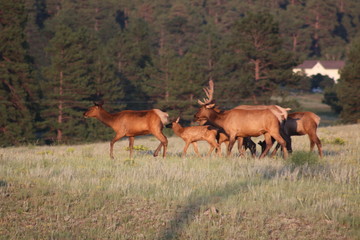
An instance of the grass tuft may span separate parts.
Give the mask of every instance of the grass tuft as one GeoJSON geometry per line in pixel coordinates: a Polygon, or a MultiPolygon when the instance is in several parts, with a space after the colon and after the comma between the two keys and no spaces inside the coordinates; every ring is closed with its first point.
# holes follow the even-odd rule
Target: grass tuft
{"type": "Polygon", "coordinates": [[[287,164],[297,167],[300,166],[309,166],[314,165],[319,163],[319,159],[318,155],[312,152],[300,151],[295,151],[288,159],[286,162],[287,162],[287,164]]]}

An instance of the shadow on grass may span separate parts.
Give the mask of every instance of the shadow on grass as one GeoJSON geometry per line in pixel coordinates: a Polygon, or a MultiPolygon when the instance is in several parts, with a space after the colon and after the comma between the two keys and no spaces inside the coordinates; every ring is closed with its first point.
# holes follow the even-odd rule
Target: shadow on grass
{"type": "Polygon", "coordinates": [[[318,174],[322,174],[329,171],[326,166],[325,166],[320,163],[313,165],[309,165],[305,164],[304,166],[293,167],[290,165],[286,165],[280,168],[276,168],[269,166],[260,167],[255,169],[252,175],[259,176],[251,180],[235,181],[237,182],[228,183],[222,187],[212,190],[200,189],[193,191],[188,198],[187,204],[177,211],[170,222],[168,223],[166,228],[161,232],[158,239],[161,240],[165,239],[168,240],[181,238],[182,232],[185,228],[197,215],[201,214],[202,207],[209,207],[209,205],[215,204],[239,193],[244,194],[249,191],[249,186],[254,187],[261,185],[273,179],[278,177],[291,180],[309,177],[312,178],[318,174]]]}
{"type": "Polygon", "coordinates": [[[233,195],[239,194],[239,192],[248,192],[248,186],[260,185],[260,181],[238,181],[240,182],[229,183],[222,187],[215,190],[209,192],[205,192],[200,189],[193,192],[188,198],[188,203],[177,212],[164,230],[160,234],[158,239],[161,240],[165,239],[167,240],[174,239],[178,239],[181,234],[183,229],[191,222],[194,217],[200,213],[201,208],[210,204],[214,204],[233,195]]]}

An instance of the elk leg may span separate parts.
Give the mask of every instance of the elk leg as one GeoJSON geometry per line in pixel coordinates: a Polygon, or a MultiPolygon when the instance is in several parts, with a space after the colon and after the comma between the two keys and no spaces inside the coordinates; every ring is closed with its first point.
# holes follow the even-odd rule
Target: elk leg
{"type": "Polygon", "coordinates": [[[271,140],[271,135],[269,133],[265,133],[264,136],[266,144],[266,148],[265,149],[262,153],[259,158],[263,158],[269,151],[273,144],[271,140]]]}
{"type": "Polygon", "coordinates": [[[216,154],[217,152],[218,156],[221,156],[221,151],[220,146],[215,140],[209,139],[211,140],[205,140],[209,143],[210,147],[209,151],[207,155],[209,157],[210,157],[212,152],[213,152],[214,149],[216,149],[216,154]]]}
{"type": "MultiPolygon", "coordinates": [[[[286,146],[286,142],[281,136],[279,133],[275,132],[276,133],[272,133],[271,136],[281,145],[283,152],[283,156],[285,160],[288,156],[288,152],[286,146]]],[[[272,141],[270,141],[271,143],[272,145],[272,141]]]]}
{"type": "MultiPolygon", "coordinates": [[[[229,141],[227,140],[228,141],[224,141],[225,145],[225,148],[227,152],[227,150],[229,145],[229,141]]],[[[219,145],[220,153],[221,155],[221,144],[219,144],[220,146],[219,145]]]]}
{"type": "Polygon", "coordinates": [[[308,137],[309,135],[310,145],[310,151],[314,151],[313,150],[316,143],[318,150],[320,158],[321,157],[323,157],[322,150],[322,145],[320,140],[317,136],[316,133],[314,134],[309,134],[308,137]]]}
{"type": "Polygon", "coordinates": [[[190,142],[186,142],[185,146],[183,150],[182,157],[185,157],[187,150],[190,144],[190,142]]]}
{"type": "Polygon", "coordinates": [[[246,150],[245,150],[243,146],[244,140],[244,138],[238,137],[238,150],[241,157],[243,157],[246,150]]]}
{"type": "Polygon", "coordinates": [[[252,141],[250,137],[246,137],[248,138],[244,138],[244,143],[247,147],[248,148],[250,149],[252,156],[254,159],[256,156],[256,144],[252,141]]]}
{"type": "Polygon", "coordinates": [[[115,137],[114,137],[110,143],[110,158],[114,159],[113,152],[113,147],[114,143],[126,135],[123,133],[117,133],[115,137]]]}
{"type": "Polygon", "coordinates": [[[191,143],[193,144],[193,147],[195,152],[200,159],[201,157],[199,153],[198,146],[196,142],[191,143]]]}
{"type": "Polygon", "coordinates": [[[134,137],[129,137],[129,145],[130,155],[130,159],[132,159],[133,155],[134,141],[134,137]]]}
{"type": "Polygon", "coordinates": [[[271,155],[271,157],[274,157],[276,154],[281,145],[278,143],[277,142],[276,146],[273,151],[271,155]]]}
{"type": "Polygon", "coordinates": [[[219,144],[215,142],[216,153],[217,153],[220,158],[221,156],[221,149],[220,144],[219,144]]]}
{"type": "Polygon", "coordinates": [[[227,152],[227,157],[230,157],[231,153],[231,151],[234,145],[236,140],[235,136],[230,136],[229,138],[229,142],[227,152]]]}
{"type": "Polygon", "coordinates": [[[322,159],[323,156],[322,151],[322,145],[320,139],[317,138],[317,142],[316,140],[315,142],[318,148],[319,155],[322,159]]]}
{"type": "Polygon", "coordinates": [[[164,134],[160,131],[159,132],[152,134],[161,142],[155,151],[153,155],[155,157],[157,157],[159,152],[161,149],[162,146],[163,148],[163,158],[167,157],[166,156],[167,147],[168,141],[164,134]]]}

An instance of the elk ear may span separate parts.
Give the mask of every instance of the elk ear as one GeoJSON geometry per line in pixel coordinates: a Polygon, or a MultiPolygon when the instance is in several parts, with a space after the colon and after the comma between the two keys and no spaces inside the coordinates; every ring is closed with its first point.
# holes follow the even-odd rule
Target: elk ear
{"type": "Polygon", "coordinates": [[[213,104],[208,104],[207,103],[206,108],[210,109],[215,107],[215,103],[211,103],[213,104]]]}
{"type": "Polygon", "coordinates": [[[96,101],[93,102],[95,106],[102,107],[102,106],[104,103],[104,102],[102,99],[101,101],[95,102],[96,101]]]}
{"type": "Polygon", "coordinates": [[[178,117],[175,122],[178,123],[180,119],[180,117],[178,117]]]}

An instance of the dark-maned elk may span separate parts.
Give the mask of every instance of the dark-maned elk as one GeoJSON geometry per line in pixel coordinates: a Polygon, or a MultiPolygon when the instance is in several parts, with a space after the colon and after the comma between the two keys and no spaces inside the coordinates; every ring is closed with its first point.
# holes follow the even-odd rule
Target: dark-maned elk
{"type": "Polygon", "coordinates": [[[229,143],[227,151],[227,156],[230,156],[232,148],[237,137],[242,146],[243,137],[256,137],[262,135],[264,135],[267,145],[265,151],[260,156],[260,158],[264,157],[272,146],[271,137],[275,138],[281,145],[283,150],[284,158],[287,158],[288,153],[286,147],[286,143],[280,134],[280,123],[282,122],[282,118],[281,114],[270,109],[256,110],[233,109],[226,111],[221,111],[219,112],[215,110],[215,104],[213,101],[213,88],[210,84],[210,88],[206,89],[207,95],[208,98],[203,101],[197,100],[201,106],[200,108],[194,117],[195,121],[199,121],[206,120],[215,126],[223,129],[229,137],[229,143]]]}
{"type": "Polygon", "coordinates": [[[170,124],[167,126],[171,125],[171,127],[176,135],[182,138],[185,142],[185,146],[183,150],[182,157],[184,157],[188,148],[190,144],[193,144],[194,150],[198,157],[200,157],[199,151],[198,150],[197,141],[199,141],[203,140],[208,142],[210,146],[210,150],[208,152],[207,156],[210,156],[213,151],[216,147],[218,155],[221,156],[221,151],[216,139],[218,134],[218,130],[211,126],[206,125],[202,126],[198,126],[182,127],[179,123],[180,117],[178,117],[175,121],[170,124]]]}
{"type": "Polygon", "coordinates": [[[84,114],[85,118],[91,117],[96,118],[106,125],[112,128],[116,132],[116,136],[112,140],[110,143],[110,157],[114,159],[113,152],[113,147],[114,143],[120,139],[125,136],[129,137],[130,159],[131,159],[133,155],[134,137],[137,136],[151,134],[153,135],[161,142],[155,151],[153,155],[156,157],[163,146],[163,157],[166,158],[166,153],[168,141],[166,137],[162,132],[163,127],[168,121],[168,114],[158,109],[144,110],[142,111],[126,110],[116,113],[110,113],[103,109],[103,102],[97,103],[94,102],[94,106],[90,107],[84,114]]]}
{"type": "MultiPolygon", "coordinates": [[[[292,144],[290,136],[308,135],[310,142],[310,151],[313,151],[315,144],[317,145],[319,156],[321,157],[323,156],[322,151],[322,145],[320,140],[317,134],[317,129],[319,125],[320,121],[320,117],[314,113],[310,112],[297,112],[293,113],[290,113],[283,127],[283,132],[288,136],[287,141],[287,149],[291,154],[292,150],[292,144]]],[[[264,141],[260,141],[259,144],[262,148],[263,152],[266,148],[266,144],[264,141]]],[[[270,156],[274,156],[280,146],[278,143],[270,156]]],[[[274,143],[274,139],[273,140],[274,143]]]]}

